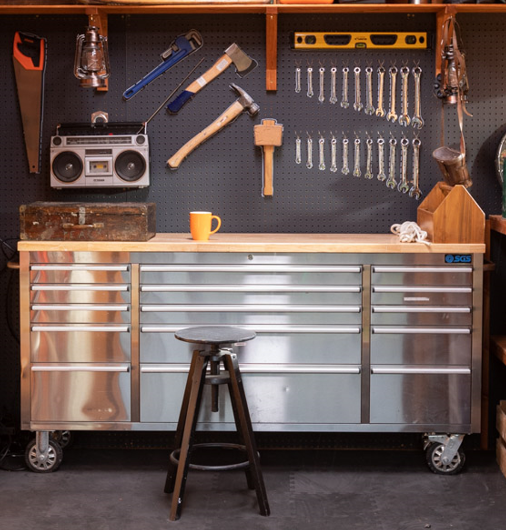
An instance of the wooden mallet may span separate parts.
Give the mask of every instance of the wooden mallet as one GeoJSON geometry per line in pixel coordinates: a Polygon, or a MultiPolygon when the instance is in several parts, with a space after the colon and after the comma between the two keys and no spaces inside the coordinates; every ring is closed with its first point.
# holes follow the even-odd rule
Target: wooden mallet
{"type": "Polygon", "coordinates": [[[282,145],[282,140],[283,126],[274,119],[263,119],[261,125],[254,125],[254,133],[255,145],[263,147],[263,191],[262,196],[273,196],[273,161],[274,147],[282,145]]]}

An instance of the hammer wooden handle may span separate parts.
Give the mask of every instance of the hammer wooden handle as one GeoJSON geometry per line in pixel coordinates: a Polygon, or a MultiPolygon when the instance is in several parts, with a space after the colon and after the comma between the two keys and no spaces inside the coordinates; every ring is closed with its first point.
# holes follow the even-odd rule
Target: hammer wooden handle
{"type": "Polygon", "coordinates": [[[188,156],[191,152],[224,127],[231,122],[243,112],[244,106],[239,101],[235,101],[231,106],[206,128],[195,136],[180,148],[167,162],[168,166],[172,169],[177,169],[186,156],[188,156]]]}

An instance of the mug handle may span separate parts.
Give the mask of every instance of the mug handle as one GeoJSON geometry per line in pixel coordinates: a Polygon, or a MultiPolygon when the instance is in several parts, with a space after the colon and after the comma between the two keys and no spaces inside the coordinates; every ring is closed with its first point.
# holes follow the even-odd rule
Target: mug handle
{"type": "Polygon", "coordinates": [[[213,219],[216,219],[218,224],[216,228],[210,232],[210,234],[214,234],[215,233],[220,229],[221,225],[221,219],[219,216],[213,215],[212,215],[211,219],[211,223],[213,219]]]}

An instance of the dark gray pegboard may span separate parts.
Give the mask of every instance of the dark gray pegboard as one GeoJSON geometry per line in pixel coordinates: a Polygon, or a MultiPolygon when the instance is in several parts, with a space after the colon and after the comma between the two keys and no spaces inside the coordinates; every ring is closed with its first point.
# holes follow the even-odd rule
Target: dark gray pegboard
{"type": "MultiPolygon", "coordinates": [[[[265,91],[265,14],[230,15],[207,15],[109,16],[109,41],[112,73],[107,94],[80,88],[73,74],[75,38],[87,25],[87,16],[1,16],[0,67],[4,74],[0,89],[2,111],[0,153],[0,236],[5,239],[19,236],[18,205],[35,201],[152,201],[156,203],[158,232],[188,232],[188,211],[209,209],[223,218],[222,232],[322,232],[386,233],[392,223],[416,219],[417,201],[387,188],[379,182],[295,165],[295,131],[329,132],[392,133],[399,137],[404,128],[361,114],[312,99],[294,93],[294,69],[296,59],[304,64],[309,56],[316,67],[321,59],[329,69],[333,60],[339,68],[346,59],[351,67],[358,61],[363,69],[369,61],[376,68],[378,58],[397,63],[419,61],[422,68],[422,114],[426,124],[420,135],[422,143],[421,187],[426,195],[442,177],[430,153],[440,145],[441,104],[432,94],[435,51],[296,52],[289,48],[291,31],[435,31],[434,14],[278,15],[278,91],[265,91]],[[232,67],[210,84],[175,117],[161,112],[148,127],[151,149],[151,187],[143,190],[52,190],[49,186],[49,140],[59,122],[89,121],[92,111],[107,110],[112,121],[142,121],[148,118],[173,88],[203,56],[206,60],[194,77],[208,69],[233,41],[258,61],[259,67],[243,80],[235,75],[232,67]],[[12,41],[16,30],[31,32],[47,38],[48,50],[41,175],[31,175],[28,171],[12,66],[12,41]],[[234,82],[249,92],[262,108],[256,120],[244,115],[192,153],[176,172],[168,169],[165,161],[185,142],[210,123],[236,99],[228,84],[234,82]],[[122,100],[122,92],[160,63],[159,56],[177,36],[193,28],[202,32],[204,48],[174,67],[127,103],[122,100]],[[261,198],[261,151],[254,146],[253,125],[271,116],[284,126],[284,145],[275,152],[275,197],[261,198]]],[[[499,213],[501,193],[494,172],[493,160],[499,139],[506,131],[503,114],[506,71],[503,67],[504,14],[482,15],[459,15],[470,75],[470,110],[475,116],[465,120],[468,159],[474,182],[471,192],[486,213],[499,213]]],[[[0,405],[10,403],[17,390],[18,349],[6,326],[6,314],[16,314],[16,303],[0,310],[5,351],[0,372],[0,405]]],[[[446,143],[458,145],[458,132],[455,108],[445,109],[446,143]]],[[[0,275],[0,289],[4,299],[7,293],[7,274],[0,275]]],[[[350,77],[350,98],[353,99],[353,77],[350,77]]]]}

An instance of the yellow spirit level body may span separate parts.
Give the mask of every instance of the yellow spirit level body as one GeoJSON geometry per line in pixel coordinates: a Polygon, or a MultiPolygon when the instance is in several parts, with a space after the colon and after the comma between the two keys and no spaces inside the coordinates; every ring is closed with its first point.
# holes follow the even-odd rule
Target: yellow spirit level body
{"type": "Polygon", "coordinates": [[[319,50],[338,49],[426,49],[428,45],[427,32],[313,32],[295,32],[293,35],[293,49],[308,50],[315,49],[319,50]]]}

